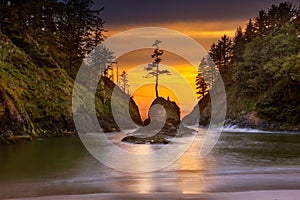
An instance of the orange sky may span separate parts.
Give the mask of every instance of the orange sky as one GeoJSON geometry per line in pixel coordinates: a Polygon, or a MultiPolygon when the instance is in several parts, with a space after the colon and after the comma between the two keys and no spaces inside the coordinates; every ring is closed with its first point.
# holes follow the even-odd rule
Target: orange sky
{"type": "Polygon", "coordinates": [[[106,25],[108,31],[105,36],[109,37],[117,33],[131,29],[141,27],[158,27],[172,29],[180,32],[189,36],[194,39],[206,49],[208,50],[213,42],[216,42],[221,36],[225,34],[229,36],[233,36],[238,26],[243,26],[247,23],[247,19],[241,19],[243,20],[220,21],[211,21],[213,22],[205,21],[180,21],[169,23],[150,23],[137,26],[132,24],[128,25],[125,24],[120,26],[120,25],[116,26],[108,24],[106,25]]]}
{"type": "MultiPolygon", "coordinates": [[[[166,52],[162,57],[161,68],[169,67],[169,69],[174,71],[171,76],[163,75],[159,76],[159,83],[166,86],[159,87],[159,95],[165,98],[169,96],[171,100],[176,102],[181,107],[181,117],[183,117],[191,111],[196,103],[195,86],[195,78],[197,71],[194,67],[183,58],[168,52],[166,52]]],[[[155,98],[154,82],[155,78],[143,78],[147,73],[143,68],[149,63],[153,62],[151,55],[153,51],[150,44],[148,49],[130,52],[116,59],[119,66],[119,72],[125,70],[128,72],[128,76],[130,87],[129,89],[139,107],[143,119],[147,118],[147,113],[150,105],[155,98]]],[[[220,22],[203,22],[199,21],[189,22],[177,22],[166,24],[158,24],[159,27],[172,29],[187,35],[195,40],[207,50],[209,50],[211,44],[219,39],[223,35],[234,36],[235,31],[238,26],[245,24],[245,20],[238,21],[220,22]]],[[[137,27],[129,25],[125,26],[109,27],[109,31],[106,35],[108,37],[117,33],[137,27]]],[[[153,24],[145,24],[145,26],[153,26],[153,24]]]]}
{"type": "MultiPolygon", "coordinates": [[[[181,107],[182,116],[188,114],[196,103],[196,96],[194,95],[196,91],[194,81],[195,83],[195,74],[197,74],[197,70],[192,65],[182,58],[170,52],[165,52],[162,57],[162,61],[160,64],[160,69],[167,69],[171,71],[171,75],[159,75],[159,95],[165,98],[169,97],[171,100],[176,102],[181,107]]],[[[147,112],[152,102],[155,98],[155,78],[143,78],[147,73],[144,69],[147,64],[152,62],[151,56],[153,49],[146,49],[128,53],[117,59],[120,69],[128,71],[128,76],[130,87],[130,91],[139,107],[144,120],[147,116],[147,112]]]]}
{"type": "MultiPolygon", "coordinates": [[[[107,37],[130,29],[146,27],[156,27],[172,29],[180,32],[192,38],[204,47],[208,51],[213,42],[217,42],[218,39],[225,34],[233,37],[238,26],[245,28],[245,25],[250,18],[256,18],[260,9],[267,10],[273,4],[278,4],[283,0],[266,0],[238,1],[234,0],[230,1],[216,0],[207,1],[193,0],[186,1],[180,0],[165,1],[157,0],[146,1],[136,0],[125,1],[123,0],[106,0],[102,1],[95,1],[98,8],[104,7],[103,14],[105,29],[109,31],[106,34],[107,37]]],[[[130,91],[133,95],[141,111],[143,117],[147,116],[147,111],[151,102],[154,98],[154,86],[148,86],[152,83],[150,79],[140,79],[146,73],[141,65],[153,62],[150,57],[152,51],[148,51],[132,52],[117,59],[121,70],[126,70],[129,74],[129,83],[131,86],[130,91]],[[144,83],[146,87],[133,87],[144,83]]],[[[160,77],[160,84],[164,81],[171,83],[167,87],[177,86],[173,92],[177,98],[181,105],[182,117],[186,114],[191,111],[195,104],[191,97],[186,94],[191,90],[183,87],[188,82],[191,88],[195,89],[194,83],[195,83],[196,70],[188,63],[173,55],[167,54],[163,56],[162,64],[175,70],[170,77],[160,77]],[[187,98],[178,98],[185,95],[187,98]]],[[[160,95],[164,97],[171,96],[170,92],[160,89],[160,95]]],[[[295,5],[299,5],[299,0],[288,0],[295,5]]],[[[153,39],[163,40],[163,37],[153,39]]],[[[197,52],[193,53],[198,56],[197,52]]]]}

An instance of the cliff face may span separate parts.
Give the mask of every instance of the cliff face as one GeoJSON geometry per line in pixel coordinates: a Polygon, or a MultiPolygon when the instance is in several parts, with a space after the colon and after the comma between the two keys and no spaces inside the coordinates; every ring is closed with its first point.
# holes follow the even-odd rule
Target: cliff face
{"type": "Polygon", "coordinates": [[[298,131],[300,130],[300,123],[299,119],[300,115],[299,111],[300,109],[300,88],[294,87],[293,90],[299,92],[295,92],[293,96],[288,99],[284,97],[285,88],[273,87],[269,90],[277,91],[272,94],[268,95],[243,95],[242,91],[236,87],[238,86],[226,84],[227,96],[227,103],[228,107],[227,114],[227,124],[234,125],[241,127],[254,128],[264,130],[298,131]]]}
{"type": "MultiPolygon", "coordinates": [[[[63,69],[62,70],[47,51],[28,36],[28,38],[18,39],[26,42],[26,46],[20,45],[16,46],[8,37],[0,33],[0,143],[4,141],[9,142],[5,139],[17,136],[28,136],[33,137],[62,134],[75,131],[72,115],[72,101],[73,81],[63,69]]],[[[117,130],[117,126],[114,122],[110,107],[110,102],[111,92],[115,85],[112,81],[106,79],[104,87],[107,92],[105,98],[101,96],[100,92],[96,94],[96,110],[100,123],[105,131],[112,131],[117,130]]],[[[142,124],[138,108],[131,98],[129,109],[134,122],[142,124]]],[[[17,44],[25,44],[20,41],[17,44]]]]}
{"type": "Polygon", "coordinates": [[[101,126],[105,132],[111,131],[111,129],[119,129],[115,119],[120,123],[121,128],[126,129],[130,129],[135,128],[135,125],[142,125],[143,123],[140,116],[139,109],[132,97],[125,93],[118,87],[115,88],[116,85],[108,78],[102,76],[101,80],[104,84],[106,88],[98,88],[96,95],[98,99],[96,102],[96,108],[99,121],[101,126]],[[114,104],[111,106],[112,96],[113,91],[114,93],[114,104]],[[114,106],[116,111],[115,116],[113,115],[112,110],[112,106],[114,106]],[[129,109],[129,117],[127,112],[129,109]]]}
{"type": "Polygon", "coordinates": [[[143,144],[147,143],[154,144],[167,144],[170,142],[164,136],[169,136],[173,137],[178,133],[177,131],[180,125],[180,109],[174,101],[167,100],[162,97],[157,97],[152,103],[150,107],[148,119],[144,120],[144,125],[133,133],[144,137],[136,136],[137,135],[132,136],[128,136],[122,139],[123,143],[124,142],[143,144]],[[150,135],[152,136],[145,137],[145,136],[150,135]],[[154,132],[156,134],[153,136],[154,132]],[[164,121],[165,119],[165,123],[163,123],[164,121]],[[158,133],[156,132],[158,129],[158,133]]]}
{"type": "MultiPolygon", "coordinates": [[[[167,100],[162,97],[157,97],[152,103],[150,107],[150,108],[155,105],[159,105],[163,107],[165,109],[166,113],[164,113],[166,116],[166,122],[164,126],[166,129],[170,129],[170,128],[174,129],[179,127],[180,121],[180,109],[175,102],[168,100],[167,100]]],[[[147,125],[151,122],[150,116],[145,120],[144,124],[147,125]]],[[[161,117],[162,113],[158,113],[158,117],[161,117]]],[[[159,121],[161,119],[152,119],[153,120],[157,120],[159,121]]],[[[155,114],[154,112],[153,117],[155,118],[155,114]]]]}
{"type": "MultiPolygon", "coordinates": [[[[256,99],[233,95],[233,93],[227,95],[227,115],[226,117],[225,126],[234,126],[242,128],[248,128],[264,130],[271,130],[276,131],[281,130],[300,131],[300,124],[293,121],[278,121],[270,116],[265,116],[261,114],[257,108],[258,104],[259,103],[255,103],[256,99]]],[[[195,125],[208,126],[210,122],[211,114],[211,102],[209,93],[202,98],[194,108],[192,112],[183,119],[183,123],[186,125],[195,125]]]]}
{"type": "Polygon", "coordinates": [[[193,109],[191,113],[183,118],[183,124],[188,125],[197,125],[206,126],[210,123],[211,113],[211,102],[210,95],[208,94],[204,96],[193,109]]]}
{"type": "MultiPolygon", "coordinates": [[[[64,70],[60,69],[57,65],[51,58],[44,55],[44,64],[39,66],[35,64],[35,60],[21,49],[13,44],[8,37],[0,34],[1,57],[0,62],[0,135],[5,135],[9,134],[20,135],[27,134],[34,136],[48,134],[48,131],[55,132],[58,130],[69,130],[73,128],[71,109],[72,101],[72,81],[64,70]]],[[[31,48],[40,49],[32,40],[32,46],[26,48],[31,48]]]]}
{"type": "Polygon", "coordinates": [[[152,102],[151,106],[158,104],[164,107],[165,108],[167,117],[166,122],[171,123],[175,125],[180,123],[180,109],[175,102],[168,100],[167,100],[162,97],[158,97],[152,102]]]}

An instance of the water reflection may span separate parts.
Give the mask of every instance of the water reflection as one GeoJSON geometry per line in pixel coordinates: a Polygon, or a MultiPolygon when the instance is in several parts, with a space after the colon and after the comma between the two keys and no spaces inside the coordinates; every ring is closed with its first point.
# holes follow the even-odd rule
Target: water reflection
{"type": "MultiPolygon", "coordinates": [[[[300,135],[269,134],[229,133],[224,133],[213,153],[205,159],[200,159],[199,150],[203,139],[199,136],[178,160],[165,168],[149,173],[129,173],[121,172],[103,165],[91,156],[86,150],[78,137],[58,138],[53,138],[20,144],[10,145],[0,145],[0,199],[9,198],[48,195],[92,193],[139,193],[172,192],[188,194],[197,193],[202,193],[208,190],[212,173],[221,176],[234,177],[234,173],[245,174],[267,171],[271,172],[280,170],[284,172],[295,172],[295,169],[299,169],[300,159],[299,153],[300,141],[300,135]]],[[[122,143],[120,141],[124,135],[116,133],[107,134],[113,143],[119,144],[119,148],[132,152],[144,154],[154,151],[162,147],[158,145],[137,145],[122,143]]],[[[147,160],[142,160],[134,157],[128,158],[119,158],[121,162],[126,162],[127,166],[133,170],[145,171],[158,163],[165,162],[166,158],[159,155],[147,160]]],[[[170,157],[176,150],[177,144],[185,143],[187,138],[177,138],[171,146],[170,157]]],[[[230,186],[229,182],[219,181],[223,189],[230,186]]],[[[115,152],[107,152],[104,147],[101,152],[109,157],[115,152]]],[[[244,185],[249,184],[245,181],[244,185]]]]}
{"type": "MultiPolygon", "coordinates": [[[[205,187],[205,181],[204,174],[206,170],[204,160],[199,159],[199,147],[201,143],[201,138],[197,138],[187,151],[178,160],[167,167],[160,170],[149,173],[128,173],[117,171],[101,164],[88,153],[77,136],[69,138],[54,138],[21,144],[0,146],[1,163],[0,164],[0,198],[31,196],[45,194],[45,195],[66,193],[70,194],[104,192],[113,192],[117,193],[122,192],[141,193],[164,192],[195,193],[200,193],[204,191],[205,187]]],[[[159,163],[166,162],[167,158],[159,155],[151,154],[155,156],[145,160],[138,157],[124,158],[119,158],[120,162],[126,162],[126,165],[134,171],[146,171],[159,163]]],[[[122,143],[120,142],[124,135],[117,133],[107,134],[112,142],[116,144],[122,149],[140,154],[147,154],[163,147],[159,145],[145,145],[141,144],[137,145],[122,143]]],[[[178,138],[172,145],[173,149],[169,153],[170,157],[177,152],[177,146],[186,142],[187,138],[178,138]]],[[[106,152],[104,147],[101,153],[111,156],[115,152],[106,152]]]]}
{"type": "Polygon", "coordinates": [[[59,172],[61,173],[67,170],[72,169],[76,162],[83,157],[85,152],[80,142],[77,137],[71,137],[66,139],[56,138],[52,138],[34,141],[32,142],[9,145],[0,145],[0,180],[22,179],[33,178],[42,178],[51,177],[53,172],[55,173],[59,172]],[[60,171],[56,171],[57,168],[60,171]]]}
{"type": "MultiPolygon", "coordinates": [[[[128,188],[129,191],[133,191],[137,193],[150,193],[154,191],[155,189],[155,183],[153,179],[153,173],[147,173],[143,174],[130,174],[132,175],[129,175],[133,177],[129,178],[133,180],[130,188],[128,188]]],[[[151,157],[146,163],[145,161],[138,158],[134,159],[134,156],[133,159],[129,160],[128,162],[132,163],[131,166],[131,171],[146,171],[152,168],[153,164],[155,164],[156,157],[151,157]]],[[[147,154],[153,152],[154,148],[150,145],[145,145],[141,144],[135,145],[126,144],[122,147],[126,149],[127,149],[131,152],[133,152],[143,154],[147,154]]]]}
{"type": "Polygon", "coordinates": [[[204,159],[200,159],[199,156],[199,151],[203,140],[199,137],[197,137],[189,148],[175,164],[178,168],[176,171],[177,171],[178,177],[178,183],[179,183],[178,187],[182,194],[189,194],[202,193],[205,189],[205,178],[204,174],[206,169],[205,167],[205,163],[204,159]]]}
{"type": "MultiPolygon", "coordinates": [[[[202,137],[197,137],[190,147],[187,150],[176,162],[170,164],[168,167],[161,170],[149,173],[127,174],[123,174],[120,176],[128,176],[126,182],[121,186],[127,191],[135,193],[142,193],[165,192],[173,192],[187,194],[197,194],[205,192],[205,186],[206,182],[205,177],[205,173],[207,169],[205,165],[205,160],[199,158],[199,150],[202,143],[202,137]]],[[[159,147],[153,145],[133,145],[127,144],[122,148],[127,148],[131,151],[138,151],[141,153],[147,153],[154,150],[159,147]]],[[[158,162],[163,162],[165,158],[161,157],[157,157],[154,159],[152,159],[148,162],[142,163],[135,159],[128,161],[133,163],[133,169],[140,168],[147,168],[148,165],[154,165],[158,162]]],[[[179,138],[175,142],[179,144],[186,142],[186,138],[179,138]]],[[[174,151],[176,151],[176,145],[172,144],[174,145],[174,151]]]]}
{"type": "Polygon", "coordinates": [[[114,169],[121,171],[133,173],[141,173],[155,171],[162,169],[179,159],[181,155],[185,152],[190,145],[194,138],[192,137],[185,137],[185,142],[177,142],[178,138],[174,138],[174,143],[167,145],[153,145],[148,149],[143,149],[148,145],[129,144],[123,143],[120,141],[114,141],[116,138],[109,140],[106,135],[102,134],[92,133],[86,134],[80,134],[80,138],[83,143],[89,152],[98,160],[102,163],[114,169]],[[144,166],[135,165],[132,168],[132,163],[133,161],[144,166]],[[116,143],[118,145],[112,145],[116,143]]]}

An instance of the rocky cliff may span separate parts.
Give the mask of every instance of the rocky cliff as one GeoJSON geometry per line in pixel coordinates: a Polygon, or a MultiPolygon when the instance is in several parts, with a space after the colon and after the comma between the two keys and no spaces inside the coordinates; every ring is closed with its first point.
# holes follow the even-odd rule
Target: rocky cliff
{"type": "MultiPolygon", "coordinates": [[[[30,36],[23,38],[19,37],[16,46],[11,39],[0,32],[0,142],[5,143],[13,142],[22,139],[30,139],[40,136],[47,136],[69,134],[75,131],[72,115],[72,99],[73,81],[69,76],[55,61],[47,50],[35,42],[30,36]]],[[[104,97],[101,92],[97,92],[95,105],[100,124],[103,126],[104,131],[113,131],[118,129],[111,112],[110,103],[111,94],[115,84],[108,79],[104,79],[104,88],[106,92],[104,97]]],[[[130,99],[129,108],[133,121],[138,124],[142,124],[138,108],[133,99],[130,99]]],[[[127,95],[121,91],[120,92],[123,96],[127,95]]]]}

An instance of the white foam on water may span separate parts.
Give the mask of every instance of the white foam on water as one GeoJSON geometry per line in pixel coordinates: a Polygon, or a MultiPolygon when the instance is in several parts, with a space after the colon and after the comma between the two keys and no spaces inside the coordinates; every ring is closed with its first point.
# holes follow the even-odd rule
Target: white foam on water
{"type": "Polygon", "coordinates": [[[241,133],[239,132],[250,133],[276,133],[271,131],[266,131],[257,129],[247,128],[241,128],[236,125],[228,125],[230,126],[226,126],[222,128],[222,131],[225,132],[236,132],[241,133]]]}
{"type": "Polygon", "coordinates": [[[229,125],[222,128],[222,132],[237,133],[260,133],[277,134],[300,134],[300,132],[298,131],[266,131],[258,129],[246,128],[241,128],[236,125],[229,125]]]}

